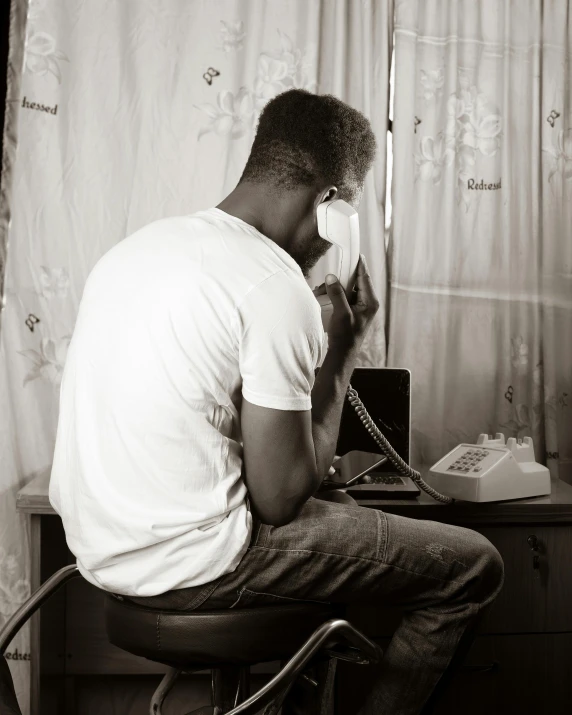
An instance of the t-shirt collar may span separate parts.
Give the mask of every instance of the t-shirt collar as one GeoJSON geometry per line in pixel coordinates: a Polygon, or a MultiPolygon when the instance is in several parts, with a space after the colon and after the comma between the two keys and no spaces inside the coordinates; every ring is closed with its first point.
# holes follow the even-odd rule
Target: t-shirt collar
{"type": "Polygon", "coordinates": [[[222,210],[216,207],[213,207],[207,210],[213,213],[222,219],[237,223],[241,225],[259,237],[291,268],[299,273],[302,278],[304,278],[299,264],[293,259],[291,255],[275,242],[250,224],[241,219],[222,210]]]}

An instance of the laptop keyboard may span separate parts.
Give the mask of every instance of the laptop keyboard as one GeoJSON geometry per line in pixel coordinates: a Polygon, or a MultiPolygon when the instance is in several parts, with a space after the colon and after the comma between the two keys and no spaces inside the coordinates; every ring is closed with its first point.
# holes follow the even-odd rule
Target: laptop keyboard
{"type": "Polygon", "coordinates": [[[405,484],[404,480],[398,476],[394,476],[379,474],[370,474],[371,480],[372,478],[372,483],[378,484],[395,485],[401,485],[405,484]]]}

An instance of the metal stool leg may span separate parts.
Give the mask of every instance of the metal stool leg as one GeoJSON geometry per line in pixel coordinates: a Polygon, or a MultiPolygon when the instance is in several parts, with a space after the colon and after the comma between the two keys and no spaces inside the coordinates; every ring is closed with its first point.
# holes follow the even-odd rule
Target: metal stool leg
{"type": "Polygon", "coordinates": [[[228,667],[212,669],[212,701],[214,709],[214,715],[219,715],[228,712],[234,708],[249,697],[250,677],[250,672],[249,667],[233,666],[226,666],[228,667]]]}
{"type": "Polygon", "coordinates": [[[262,714],[263,715],[277,715],[282,707],[285,699],[290,690],[292,686],[290,683],[271,703],[267,704],[262,714]]]}
{"type": "Polygon", "coordinates": [[[181,671],[181,670],[170,667],[164,676],[152,697],[150,705],[150,715],[162,715],[162,706],[166,697],[172,688],[181,671]]]}
{"type": "MultiPolygon", "coordinates": [[[[281,708],[283,704],[285,698],[291,689],[291,685],[287,685],[281,693],[277,694],[276,698],[268,704],[266,706],[263,711],[262,715],[277,715],[281,708]]],[[[279,663],[280,671],[284,668],[287,662],[286,660],[281,660],[279,663]]]]}

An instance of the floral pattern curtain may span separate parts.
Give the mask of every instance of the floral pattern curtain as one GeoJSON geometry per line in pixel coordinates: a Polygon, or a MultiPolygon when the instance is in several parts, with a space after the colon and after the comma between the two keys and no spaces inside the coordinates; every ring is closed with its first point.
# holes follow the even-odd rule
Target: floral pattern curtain
{"type": "Polygon", "coordinates": [[[388,364],[409,367],[412,372],[413,415],[412,448],[416,460],[431,465],[460,442],[474,443],[480,433],[533,438],[536,460],[549,466],[552,476],[572,483],[572,20],[570,3],[551,0],[400,0],[395,7],[395,94],[393,133],[392,231],[390,241],[390,274],[388,364]]]}
{"type": "MultiPolygon", "coordinates": [[[[26,518],[15,511],[16,493],[36,475],[50,473],[57,421],[60,381],[84,283],[94,264],[109,248],[145,224],[165,216],[186,214],[216,205],[235,187],[248,156],[260,108],[273,96],[293,86],[336,95],[369,115],[378,137],[379,155],[368,180],[360,211],[363,251],[368,258],[377,292],[383,300],[387,281],[383,242],[388,84],[392,36],[392,0],[155,0],[151,3],[129,0],[87,3],[69,0],[12,0],[11,63],[14,76],[8,95],[7,152],[3,182],[11,190],[0,226],[0,243],[7,248],[0,332],[0,625],[29,596],[29,536],[26,518]]],[[[23,711],[28,712],[30,639],[25,629],[8,648],[26,659],[9,659],[23,711]]],[[[384,365],[385,335],[382,317],[360,357],[363,364],[384,365]]],[[[136,708],[133,698],[112,705],[125,715],[136,708]]],[[[109,701],[101,709],[110,712],[109,701]]]]}

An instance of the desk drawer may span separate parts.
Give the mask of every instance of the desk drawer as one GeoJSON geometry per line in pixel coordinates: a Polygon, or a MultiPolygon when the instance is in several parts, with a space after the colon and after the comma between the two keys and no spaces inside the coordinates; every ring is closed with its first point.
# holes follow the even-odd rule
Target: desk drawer
{"type": "Polygon", "coordinates": [[[502,591],[486,616],[480,628],[481,633],[517,633],[572,632],[572,525],[549,526],[528,526],[484,527],[476,529],[492,542],[502,555],[505,565],[505,583],[502,591]],[[528,541],[529,537],[536,550],[532,549],[528,541]]]}
{"type": "Polygon", "coordinates": [[[435,715],[483,715],[504,715],[515,713],[522,715],[569,715],[572,707],[572,683],[570,679],[570,659],[572,655],[572,633],[565,634],[502,636],[484,636],[477,638],[463,665],[435,710],[435,715]]]}

